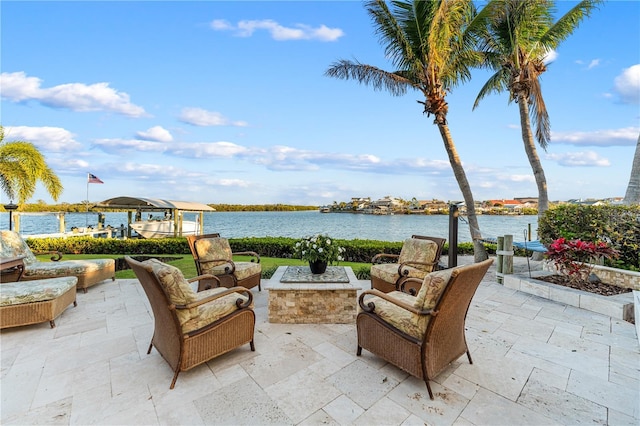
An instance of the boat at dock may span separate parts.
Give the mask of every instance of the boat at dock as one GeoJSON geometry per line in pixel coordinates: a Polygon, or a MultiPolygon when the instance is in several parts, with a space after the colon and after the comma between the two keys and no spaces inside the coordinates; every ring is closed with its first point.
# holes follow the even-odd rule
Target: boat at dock
{"type": "Polygon", "coordinates": [[[176,231],[174,219],[162,219],[158,220],[150,219],[152,220],[136,221],[129,224],[130,228],[143,238],[160,238],[173,237],[177,233],[182,236],[193,235],[200,235],[200,228],[199,221],[179,221],[178,226],[179,231],[176,231]]]}

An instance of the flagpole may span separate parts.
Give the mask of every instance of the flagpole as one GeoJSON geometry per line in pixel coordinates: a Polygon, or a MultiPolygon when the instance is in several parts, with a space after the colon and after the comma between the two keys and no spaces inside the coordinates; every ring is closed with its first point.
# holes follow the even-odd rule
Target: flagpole
{"type": "Polygon", "coordinates": [[[88,226],[88,215],[89,195],[89,174],[87,177],[87,186],[86,197],[85,204],[86,202],[85,225],[85,233],[88,226]]]}

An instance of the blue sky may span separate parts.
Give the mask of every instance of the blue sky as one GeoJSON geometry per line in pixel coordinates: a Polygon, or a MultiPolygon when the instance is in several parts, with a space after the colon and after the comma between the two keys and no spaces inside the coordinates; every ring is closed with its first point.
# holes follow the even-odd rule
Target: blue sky
{"type": "MultiPolygon", "coordinates": [[[[60,202],[98,201],[122,195],[215,203],[261,204],[272,203],[323,205],[356,197],[380,198],[389,195],[403,198],[461,200],[437,127],[422,112],[417,91],[398,98],[352,81],[332,79],[323,74],[337,59],[353,59],[392,71],[363,5],[357,1],[163,2],[37,2],[4,0],[1,5],[1,121],[8,140],[29,140],[38,146],[65,186],[60,202]],[[98,176],[105,183],[87,185],[87,172],[98,176]]],[[[640,1],[609,1],[596,10],[558,50],[541,82],[553,132],[548,152],[539,149],[551,200],[624,196],[640,128],[640,1]]],[[[521,139],[517,104],[508,104],[506,94],[488,96],[474,112],[471,105],[489,74],[478,69],[469,83],[455,88],[449,96],[448,123],[476,200],[537,196],[537,190],[521,139]]],[[[41,187],[30,201],[54,202],[41,187]]],[[[564,12],[576,2],[560,1],[559,12],[564,12]]]]}

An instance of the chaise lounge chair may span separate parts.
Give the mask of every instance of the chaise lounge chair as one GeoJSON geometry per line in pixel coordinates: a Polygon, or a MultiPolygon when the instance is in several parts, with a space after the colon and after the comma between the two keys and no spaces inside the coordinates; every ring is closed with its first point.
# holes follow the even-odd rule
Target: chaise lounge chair
{"type": "Polygon", "coordinates": [[[51,258],[52,262],[45,262],[39,261],[21,236],[14,231],[2,230],[0,234],[0,257],[4,258],[23,257],[24,267],[22,274],[16,273],[2,275],[2,282],[36,280],[68,276],[77,276],[77,288],[87,292],[87,288],[109,278],[115,281],[115,259],[67,260],[61,260],[62,254],[55,252],[47,254],[54,254],[51,258]]]}

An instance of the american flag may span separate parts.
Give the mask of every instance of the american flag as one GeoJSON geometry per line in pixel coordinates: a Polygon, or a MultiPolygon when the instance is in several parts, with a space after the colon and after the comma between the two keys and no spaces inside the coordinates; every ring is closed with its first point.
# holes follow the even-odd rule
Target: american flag
{"type": "Polygon", "coordinates": [[[102,184],[105,183],[96,176],[90,173],[88,175],[88,183],[102,184]]]}

